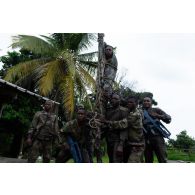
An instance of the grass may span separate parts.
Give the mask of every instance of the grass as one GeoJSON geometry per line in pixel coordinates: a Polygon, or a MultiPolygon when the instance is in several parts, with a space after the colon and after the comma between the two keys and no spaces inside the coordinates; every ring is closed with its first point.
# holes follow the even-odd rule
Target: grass
{"type": "MultiPolygon", "coordinates": [[[[174,149],[168,149],[167,152],[168,156],[168,160],[179,160],[189,162],[187,161],[194,162],[195,162],[195,152],[192,153],[192,152],[189,153],[181,151],[182,150],[174,149]]],[[[103,156],[102,161],[103,159],[103,163],[109,163],[109,160],[107,155],[103,156]]],[[[158,163],[158,161],[155,155],[154,157],[154,163],[158,163]]],[[[74,163],[73,159],[71,159],[66,163],[74,163]]],[[[96,162],[96,158],[94,156],[93,160],[95,164],[96,162]]],[[[37,162],[41,162],[39,159],[37,162]]],[[[54,160],[51,162],[55,162],[54,160]]]]}

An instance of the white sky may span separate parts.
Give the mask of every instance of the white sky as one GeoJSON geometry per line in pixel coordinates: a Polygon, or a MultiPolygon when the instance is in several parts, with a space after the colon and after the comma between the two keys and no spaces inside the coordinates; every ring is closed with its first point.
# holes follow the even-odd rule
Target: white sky
{"type": "MultiPolygon", "coordinates": [[[[148,91],[153,93],[155,99],[158,103],[158,107],[162,108],[166,112],[172,116],[172,123],[165,126],[172,132],[172,138],[175,138],[176,134],[183,130],[187,130],[188,134],[195,137],[195,132],[193,128],[194,124],[194,115],[195,105],[191,103],[195,98],[194,92],[195,88],[193,84],[195,80],[194,74],[195,66],[195,34],[169,34],[141,33],[137,34],[127,33],[105,33],[105,41],[115,47],[117,47],[116,54],[119,65],[119,72],[126,72],[126,76],[125,79],[129,81],[136,81],[135,90],[138,91],[148,91]]],[[[11,42],[11,34],[1,34],[0,35],[0,50],[1,55],[5,55],[11,42]]]]}
{"type": "Polygon", "coordinates": [[[192,136],[195,137],[194,122],[194,117],[195,105],[192,103],[195,98],[195,79],[194,75],[195,69],[195,34],[106,34],[106,41],[114,46],[117,46],[117,55],[120,67],[125,67],[128,71],[128,80],[137,80],[137,91],[149,91],[153,93],[155,99],[158,103],[158,107],[162,108],[166,112],[172,116],[172,122],[170,125],[166,125],[168,129],[172,132],[173,139],[180,131],[185,130],[192,136]]]}

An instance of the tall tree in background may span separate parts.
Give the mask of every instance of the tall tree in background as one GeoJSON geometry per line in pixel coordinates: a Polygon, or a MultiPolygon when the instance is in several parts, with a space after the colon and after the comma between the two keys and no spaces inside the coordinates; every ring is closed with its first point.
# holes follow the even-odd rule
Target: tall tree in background
{"type": "Polygon", "coordinates": [[[124,106],[126,106],[127,102],[128,101],[126,101],[129,96],[135,96],[139,100],[139,104],[141,105],[144,98],[146,97],[150,97],[152,100],[153,105],[157,105],[158,104],[156,100],[153,97],[153,93],[144,91],[140,92],[138,92],[136,91],[136,87],[137,81],[129,81],[129,77],[127,80],[126,77],[128,71],[129,70],[125,69],[118,73],[117,74],[116,81],[114,85],[113,89],[120,94],[122,99],[121,104],[124,106]]]}
{"type": "MultiPolygon", "coordinates": [[[[6,52],[8,53],[5,55],[0,57],[0,62],[3,63],[2,68],[0,71],[0,78],[4,78],[7,73],[8,70],[14,66],[22,62],[23,62],[35,59],[39,57],[39,55],[37,55],[30,51],[24,49],[20,49],[19,51],[6,52]]],[[[23,87],[29,90],[33,90],[34,88],[33,84],[34,84],[32,80],[29,79],[28,82],[24,82],[22,83],[23,87]]]]}
{"type": "Polygon", "coordinates": [[[93,77],[97,66],[97,62],[93,60],[97,53],[98,52],[86,53],[82,53],[91,46],[93,41],[96,40],[96,35],[87,33],[55,33],[49,36],[43,36],[43,35],[39,37],[26,35],[20,35],[13,37],[13,41],[12,48],[20,48],[25,49],[34,53],[37,57],[37,58],[20,63],[10,68],[5,76],[5,80],[13,82],[20,85],[25,82],[33,81],[35,84],[35,89],[42,95],[47,96],[58,101],[62,102],[67,113],[71,119],[74,109],[74,97],[78,95],[81,99],[83,95],[87,95],[87,89],[93,90],[95,87],[95,82],[93,77]]]}
{"type": "Polygon", "coordinates": [[[181,149],[186,149],[187,151],[191,148],[195,146],[195,142],[194,138],[193,138],[188,135],[186,130],[183,130],[185,131],[181,131],[178,135],[175,136],[177,137],[175,141],[174,139],[169,140],[168,144],[169,142],[169,146],[170,145],[176,148],[181,149]]]}

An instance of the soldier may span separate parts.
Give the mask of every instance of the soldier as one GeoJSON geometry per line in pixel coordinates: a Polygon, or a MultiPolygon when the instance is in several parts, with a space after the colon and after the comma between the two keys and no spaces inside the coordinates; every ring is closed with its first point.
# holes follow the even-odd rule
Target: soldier
{"type": "Polygon", "coordinates": [[[112,93],[112,89],[114,81],[116,76],[117,68],[118,64],[117,59],[113,51],[113,47],[109,45],[106,45],[105,43],[105,68],[104,68],[103,89],[108,91],[109,95],[113,94],[112,93]]]}
{"type": "MultiPolygon", "coordinates": [[[[127,138],[127,133],[126,129],[123,129],[123,131],[120,131],[116,128],[114,131],[111,126],[111,128],[105,130],[107,145],[107,151],[110,163],[118,163],[123,162],[123,157],[121,149],[122,148],[126,138],[127,138]]],[[[113,121],[118,121],[123,119],[127,117],[128,111],[128,109],[120,106],[120,96],[116,93],[112,95],[111,99],[111,103],[112,107],[107,110],[106,115],[106,120],[113,121]]]]}
{"type": "Polygon", "coordinates": [[[54,140],[54,139],[59,138],[58,129],[58,120],[56,115],[51,112],[52,110],[53,102],[49,100],[47,100],[44,105],[44,109],[43,111],[39,111],[35,113],[34,117],[29,130],[28,133],[27,143],[31,146],[28,157],[28,162],[31,163],[35,163],[39,155],[42,154],[43,156],[43,162],[45,163],[49,163],[51,158],[52,152],[52,144],[54,140]]]}
{"type": "MultiPolygon", "coordinates": [[[[158,162],[163,163],[167,162],[167,156],[165,142],[163,136],[157,131],[153,127],[146,123],[146,119],[144,116],[144,127],[147,133],[148,134],[145,134],[146,147],[145,148],[145,162],[148,163],[152,163],[153,161],[153,153],[154,151],[158,159],[158,162]]],[[[146,110],[148,113],[152,118],[160,121],[161,120],[167,124],[171,122],[171,117],[159,108],[152,108],[152,99],[149,97],[145,97],[143,101],[143,110],[146,110]]]]}
{"type": "MultiPolygon", "coordinates": [[[[97,82],[98,80],[97,87],[96,102],[96,106],[95,111],[100,114],[104,116],[105,116],[107,107],[108,104],[113,90],[113,84],[116,76],[117,68],[118,65],[116,57],[113,51],[113,47],[108,45],[105,42],[100,50],[99,54],[100,54],[99,58],[99,62],[104,62],[100,64],[98,69],[97,82]]],[[[95,148],[95,152],[97,157],[97,162],[102,162],[102,153],[100,145],[101,145],[102,133],[101,127],[97,127],[96,130],[95,148]]],[[[97,123],[96,126],[98,126],[97,123]]]]}
{"type": "Polygon", "coordinates": [[[126,164],[126,162],[133,163],[137,163],[142,162],[142,159],[144,151],[144,137],[143,132],[142,115],[138,109],[137,107],[138,103],[137,99],[134,97],[129,97],[127,102],[128,110],[128,116],[125,118],[119,121],[106,121],[106,122],[110,127],[111,129],[115,130],[115,129],[119,130],[128,129],[128,137],[124,147],[124,159],[123,159],[126,164]]]}
{"type": "Polygon", "coordinates": [[[71,153],[71,149],[67,142],[68,136],[70,136],[74,141],[75,142],[76,141],[79,147],[80,153],[81,154],[82,162],[87,163],[93,162],[92,156],[93,158],[92,138],[92,132],[90,126],[89,127],[89,122],[86,116],[86,112],[83,107],[78,107],[76,119],[70,121],[66,123],[62,129],[60,130],[64,139],[62,147],[56,158],[56,162],[59,163],[66,162],[73,157],[71,153]]]}

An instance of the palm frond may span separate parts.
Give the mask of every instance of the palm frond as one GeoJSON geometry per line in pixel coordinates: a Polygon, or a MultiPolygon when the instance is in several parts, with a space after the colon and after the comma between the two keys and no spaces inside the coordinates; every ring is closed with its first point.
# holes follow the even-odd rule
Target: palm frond
{"type": "Polygon", "coordinates": [[[15,82],[14,83],[18,81],[20,82],[26,77],[34,73],[32,72],[39,66],[43,64],[44,64],[50,60],[49,58],[42,58],[40,59],[36,59],[20,63],[12,67],[8,70],[6,75],[4,79],[11,82],[15,82]]]}
{"type": "Polygon", "coordinates": [[[88,71],[91,76],[95,76],[96,72],[97,72],[98,62],[88,61],[80,61],[78,62],[80,65],[81,66],[87,71],[88,71]]]}
{"type": "Polygon", "coordinates": [[[63,43],[64,48],[68,48],[68,49],[72,50],[78,54],[79,53],[83,50],[89,48],[94,40],[97,40],[96,35],[92,33],[55,33],[53,36],[59,40],[61,44],[63,39],[64,45],[63,43]]]}
{"type": "Polygon", "coordinates": [[[97,62],[98,56],[98,52],[96,51],[97,52],[93,52],[85,53],[77,55],[79,57],[76,59],[84,61],[89,61],[96,60],[97,62]]]}
{"type": "Polygon", "coordinates": [[[95,41],[97,41],[97,35],[93,33],[83,33],[79,44],[78,47],[79,51],[81,51],[87,49],[91,46],[93,45],[91,44],[95,41]]]}
{"type": "Polygon", "coordinates": [[[56,60],[54,61],[52,61],[45,64],[41,67],[38,67],[41,69],[38,74],[38,71],[37,73],[37,77],[38,81],[37,81],[36,85],[39,89],[41,94],[45,96],[47,96],[52,90],[55,84],[57,79],[59,76],[59,72],[58,72],[60,64],[60,61],[56,60]]]}
{"type": "Polygon", "coordinates": [[[27,35],[19,35],[17,36],[13,36],[13,41],[12,45],[11,45],[13,49],[16,48],[21,48],[26,49],[30,51],[31,51],[36,54],[40,54],[44,56],[49,56],[51,57],[55,55],[56,49],[50,43],[45,40],[42,39],[38,37],[27,35]]]}
{"type": "Polygon", "coordinates": [[[64,107],[66,114],[66,116],[69,120],[72,119],[73,114],[74,110],[74,81],[70,75],[67,75],[63,77],[60,83],[59,87],[61,92],[62,98],[62,103],[64,107]]]}
{"type": "Polygon", "coordinates": [[[79,76],[78,72],[76,72],[75,79],[75,83],[76,91],[79,92],[80,98],[82,102],[82,99],[84,99],[84,95],[87,99],[87,101],[89,105],[91,110],[93,110],[93,107],[91,102],[88,96],[87,90],[81,78],[80,79],[80,74],[79,76]]]}
{"type": "Polygon", "coordinates": [[[55,47],[59,49],[58,50],[70,49],[73,50],[73,48],[71,48],[71,43],[73,42],[72,37],[72,33],[54,33],[50,35],[52,36],[51,37],[54,39],[55,47]]]}
{"type": "Polygon", "coordinates": [[[79,98],[79,100],[81,100],[83,95],[85,92],[83,88],[83,84],[79,74],[77,73],[79,72],[76,72],[75,77],[75,96],[79,98]]]}
{"type": "Polygon", "coordinates": [[[56,43],[55,39],[50,36],[40,35],[40,37],[41,37],[47,41],[48,43],[52,45],[52,48],[53,46],[56,50],[55,45],[56,47],[56,43]]]}
{"type": "Polygon", "coordinates": [[[78,65],[77,66],[77,70],[82,80],[86,86],[93,90],[94,88],[95,90],[95,87],[96,83],[94,79],[82,66],[78,65]]]}
{"type": "Polygon", "coordinates": [[[66,64],[66,67],[70,75],[73,77],[75,76],[75,60],[76,62],[74,55],[75,54],[69,51],[71,50],[65,50],[61,52],[60,55],[58,55],[60,59],[64,64],[65,66],[66,64]]]}

